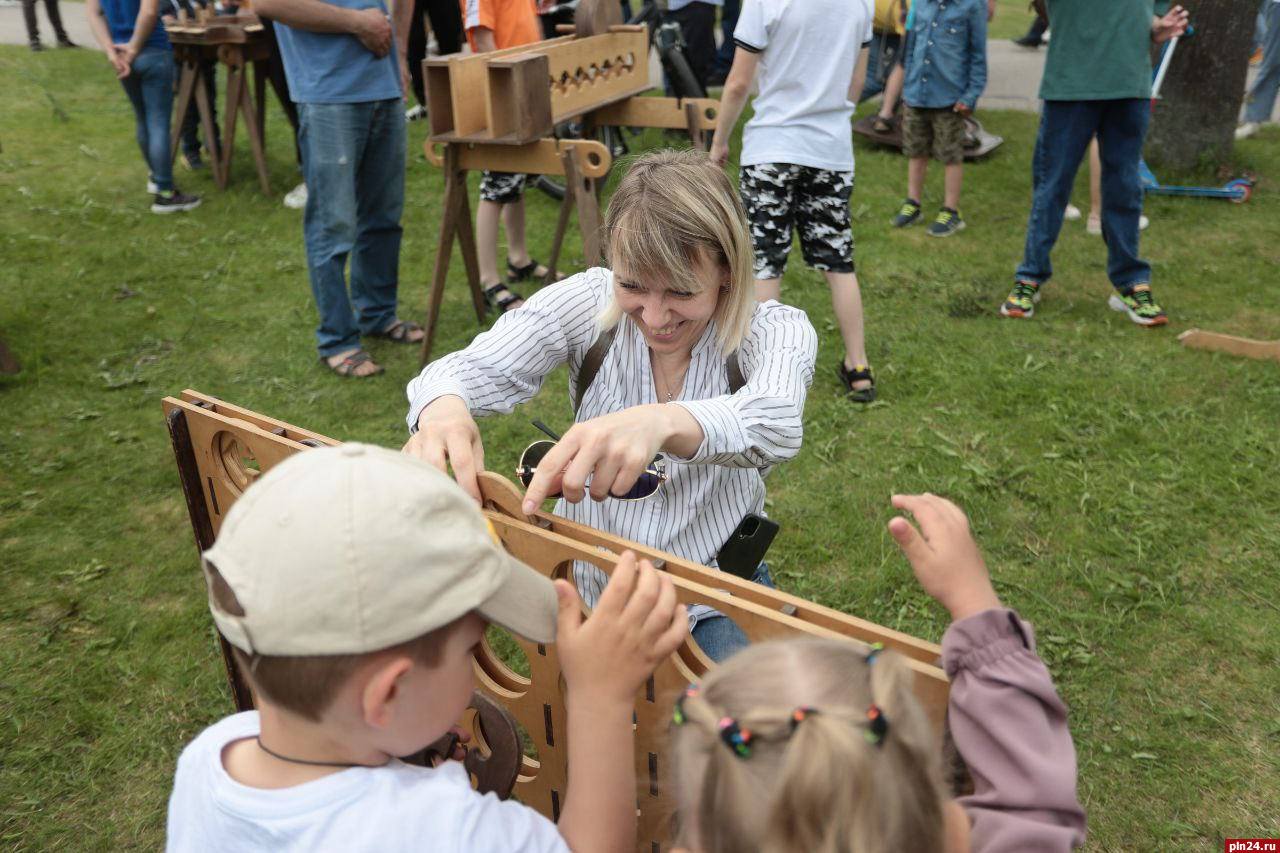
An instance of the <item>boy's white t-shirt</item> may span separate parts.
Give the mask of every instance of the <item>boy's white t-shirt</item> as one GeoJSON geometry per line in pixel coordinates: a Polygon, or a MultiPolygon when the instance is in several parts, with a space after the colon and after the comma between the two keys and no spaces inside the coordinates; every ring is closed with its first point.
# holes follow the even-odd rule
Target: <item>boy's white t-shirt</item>
{"type": "Polygon", "coordinates": [[[745,0],[733,35],[738,47],[759,53],[758,94],[754,101],[754,115],[744,130],[741,166],[781,162],[834,171],[852,171],[854,164],[850,121],[855,105],[848,100],[848,91],[859,51],[872,37],[875,0],[745,0]]]}
{"type": "Polygon", "coordinates": [[[464,767],[452,761],[437,768],[417,767],[395,760],[379,768],[351,768],[293,788],[269,790],[249,787],[233,780],[222,767],[221,752],[228,743],[259,734],[259,713],[251,711],[228,717],[205,730],[184,750],[178,762],[174,788],[169,801],[167,851],[263,850],[280,851],[463,851],[479,853],[569,851],[554,824],[528,806],[473,791],[464,767]]]}

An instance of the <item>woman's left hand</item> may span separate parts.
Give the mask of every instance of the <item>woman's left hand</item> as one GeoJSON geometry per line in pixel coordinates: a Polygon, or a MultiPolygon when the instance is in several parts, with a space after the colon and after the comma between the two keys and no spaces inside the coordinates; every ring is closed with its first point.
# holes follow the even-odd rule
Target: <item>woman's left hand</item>
{"type": "Polygon", "coordinates": [[[626,495],[658,453],[665,449],[679,453],[696,434],[695,451],[701,440],[701,428],[690,414],[680,406],[654,404],[633,407],[575,424],[540,462],[527,490],[523,506],[524,512],[532,514],[547,496],[558,491],[571,503],[581,502],[588,493],[594,500],[603,501],[609,494],[626,495]]]}

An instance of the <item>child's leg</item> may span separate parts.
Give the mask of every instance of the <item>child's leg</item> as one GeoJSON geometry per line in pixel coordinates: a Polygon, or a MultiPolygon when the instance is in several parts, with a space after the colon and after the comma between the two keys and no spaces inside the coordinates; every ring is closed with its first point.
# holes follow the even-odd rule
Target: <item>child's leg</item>
{"type": "Polygon", "coordinates": [[[523,194],[515,201],[503,206],[502,213],[502,221],[507,237],[507,256],[509,263],[518,267],[525,267],[530,261],[526,238],[526,221],[523,194]]]}
{"type": "Polygon", "coordinates": [[[841,335],[844,348],[844,366],[851,370],[854,366],[868,364],[865,347],[863,311],[859,286],[856,274],[852,272],[846,273],[823,271],[830,289],[833,309],[841,335]]]}
{"type": "Polygon", "coordinates": [[[923,186],[927,172],[928,158],[923,156],[909,158],[908,173],[908,191],[907,198],[919,202],[922,196],[923,186]]]}
{"type": "Polygon", "coordinates": [[[170,150],[170,117],[172,112],[174,69],[171,51],[148,47],[134,59],[132,74],[141,76],[141,90],[146,112],[145,123],[147,127],[145,155],[156,184],[163,192],[174,188],[170,150]]]}
{"type": "Polygon", "coordinates": [[[963,172],[963,160],[955,163],[946,163],[944,171],[944,206],[955,211],[959,210],[958,204],[962,186],[963,172]]]}
{"type": "Polygon", "coordinates": [[[766,279],[757,279],[755,282],[755,289],[757,301],[762,302],[770,300],[780,300],[780,287],[781,277],[766,279]]]}
{"type": "Polygon", "coordinates": [[[740,194],[749,225],[754,251],[754,268],[757,300],[762,301],[780,298],[780,281],[784,273],[792,241],[794,186],[798,167],[786,164],[760,164],[741,168],[740,176],[740,194]]]}
{"type": "Polygon", "coordinates": [[[479,271],[481,286],[486,288],[501,281],[498,271],[497,263],[498,225],[503,205],[497,202],[484,199],[483,193],[476,212],[476,238],[478,250],[479,271]]]}
{"type": "Polygon", "coordinates": [[[849,208],[849,198],[853,188],[853,173],[806,168],[801,168],[801,179],[797,188],[796,219],[805,261],[811,266],[823,272],[831,291],[833,311],[839,327],[844,347],[843,365],[847,369],[867,364],[861,296],[853,261],[854,245],[849,208]]]}

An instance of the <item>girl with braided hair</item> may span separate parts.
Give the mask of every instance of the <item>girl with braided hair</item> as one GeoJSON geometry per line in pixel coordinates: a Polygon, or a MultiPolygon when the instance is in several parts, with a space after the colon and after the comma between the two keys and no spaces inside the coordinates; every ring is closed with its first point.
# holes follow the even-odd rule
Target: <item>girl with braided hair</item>
{"type": "Polygon", "coordinates": [[[954,621],[943,637],[943,664],[952,683],[948,719],[954,741],[973,777],[975,792],[952,801],[943,783],[939,740],[914,695],[910,670],[896,653],[847,641],[808,637],[756,644],[719,665],[677,700],[671,732],[672,782],[677,788],[676,842],[678,849],[700,853],[803,850],[854,853],[908,850],[987,853],[995,851],[1065,851],[1084,844],[1085,815],[1076,796],[1076,759],[1063,705],[1036,651],[1031,626],[1000,604],[962,511],[946,499],[926,494],[893,497],[893,505],[914,515],[920,530],[900,516],[888,524],[924,589],[948,609],[954,621]]]}

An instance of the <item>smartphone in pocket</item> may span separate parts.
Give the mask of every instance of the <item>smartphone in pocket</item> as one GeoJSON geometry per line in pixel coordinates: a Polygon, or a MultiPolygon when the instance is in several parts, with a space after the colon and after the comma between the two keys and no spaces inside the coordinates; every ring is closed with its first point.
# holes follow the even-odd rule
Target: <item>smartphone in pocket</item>
{"type": "Polygon", "coordinates": [[[717,561],[720,569],[745,579],[751,579],[755,574],[774,538],[779,530],[779,525],[770,519],[755,513],[747,513],[717,554],[717,561]]]}

